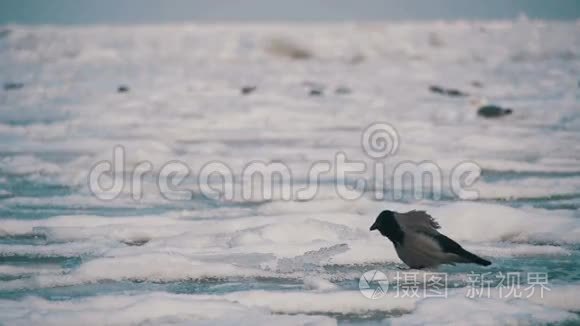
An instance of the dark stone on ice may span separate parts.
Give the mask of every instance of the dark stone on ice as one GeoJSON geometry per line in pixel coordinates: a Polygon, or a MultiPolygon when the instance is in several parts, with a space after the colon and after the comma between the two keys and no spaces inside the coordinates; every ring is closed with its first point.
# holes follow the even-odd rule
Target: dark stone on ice
{"type": "Polygon", "coordinates": [[[140,239],[131,239],[121,240],[122,243],[128,246],[142,246],[146,244],[151,240],[146,238],[142,238],[140,239]]]}
{"type": "Polygon", "coordinates": [[[429,90],[434,93],[443,94],[445,94],[445,90],[441,87],[434,85],[433,85],[429,87],[429,90]]]}
{"type": "Polygon", "coordinates": [[[459,97],[468,96],[468,94],[456,89],[447,89],[446,91],[446,95],[454,97],[459,97]]]}
{"type": "Polygon", "coordinates": [[[312,96],[322,96],[323,94],[323,90],[321,89],[312,89],[309,91],[309,95],[312,96]]]}
{"type": "Polygon", "coordinates": [[[303,81],[302,84],[308,91],[309,96],[322,96],[324,92],[325,86],[326,85],[317,82],[307,81],[303,81]]]}
{"type": "Polygon", "coordinates": [[[483,83],[482,83],[479,81],[475,81],[477,80],[473,81],[472,80],[471,85],[474,87],[481,88],[483,87],[483,83]]]}
{"type": "Polygon", "coordinates": [[[512,114],[512,109],[508,108],[504,108],[494,105],[487,105],[480,107],[477,112],[478,115],[485,118],[496,118],[501,117],[512,114]]]}
{"type": "Polygon", "coordinates": [[[255,86],[245,86],[241,88],[241,94],[246,95],[247,95],[255,91],[258,88],[255,86]]]}
{"type": "Polygon", "coordinates": [[[8,91],[9,90],[16,90],[20,89],[24,87],[24,85],[23,83],[15,82],[8,82],[3,84],[3,89],[8,91]]]}
{"type": "Polygon", "coordinates": [[[434,85],[432,85],[428,88],[431,92],[443,95],[445,95],[453,97],[459,97],[468,96],[469,94],[456,89],[449,88],[445,88],[440,86],[434,85]]]}
{"type": "Polygon", "coordinates": [[[349,94],[352,92],[350,88],[344,86],[340,86],[336,88],[335,91],[336,94],[344,95],[349,94]]]}

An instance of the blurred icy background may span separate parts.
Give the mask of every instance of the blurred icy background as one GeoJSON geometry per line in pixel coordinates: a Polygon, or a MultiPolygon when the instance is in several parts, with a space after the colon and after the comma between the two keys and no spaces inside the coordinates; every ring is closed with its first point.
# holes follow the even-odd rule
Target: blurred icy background
{"type": "MultiPolygon", "coordinates": [[[[329,12],[328,2],[256,2],[251,5],[176,1],[173,7],[156,2],[77,2],[61,0],[46,2],[7,0],[0,4],[0,120],[0,322],[7,324],[78,324],[179,323],[270,324],[391,322],[409,324],[439,320],[443,323],[469,321],[485,323],[528,322],[557,323],[578,317],[580,281],[580,27],[577,1],[479,2],[442,1],[440,5],[421,2],[337,2],[329,12]],[[334,194],[331,177],[323,179],[320,194],[311,201],[256,200],[223,202],[196,196],[191,201],[167,202],[154,188],[154,180],[146,180],[146,198],[136,203],[127,192],[113,202],[98,201],[87,189],[87,172],[94,163],[110,158],[115,144],[127,147],[127,169],[146,159],[158,170],[167,160],[183,160],[195,169],[212,159],[227,162],[236,171],[252,160],[280,160],[290,165],[299,183],[314,160],[331,160],[338,150],[364,161],[359,141],[362,128],[375,121],[388,121],[398,129],[401,139],[400,152],[385,164],[395,164],[400,160],[432,160],[446,170],[461,161],[473,160],[483,167],[483,178],[476,184],[481,196],[477,201],[460,202],[447,195],[439,201],[375,201],[366,193],[358,201],[345,201],[334,194]],[[440,270],[450,273],[450,299],[386,298],[369,301],[358,292],[358,277],[371,268],[394,274],[400,266],[390,243],[367,229],[379,211],[388,208],[397,210],[426,209],[440,221],[444,232],[495,263],[488,270],[472,266],[445,267],[440,270]],[[502,299],[466,299],[463,292],[469,272],[549,272],[552,291],[544,298],[502,299]],[[514,115],[496,120],[477,118],[475,100],[482,99],[514,108],[514,115]],[[432,83],[457,88],[472,94],[464,98],[447,97],[427,91],[432,83]],[[324,84],[323,96],[309,96],[307,85],[324,84]],[[239,89],[252,84],[257,90],[243,97],[239,89]],[[295,20],[302,17],[309,22],[261,22],[255,20],[295,20]],[[336,94],[336,88],[350,88],[350,94],[336,94]],[[129,92],[117,93],[119,85],[128,85],[129,92]]],[[[195,174],[185,184],[194,185],[195,174]]]]}

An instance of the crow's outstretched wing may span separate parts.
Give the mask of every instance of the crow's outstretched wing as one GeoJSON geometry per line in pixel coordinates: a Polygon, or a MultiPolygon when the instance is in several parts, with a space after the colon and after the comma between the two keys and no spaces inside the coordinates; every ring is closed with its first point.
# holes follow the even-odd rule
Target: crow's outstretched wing
{"type": "Polygon", "coordinates": [[[440,226],[436,220],[431,216],[424,211],[413,210],[406,213],[396,213],[395,218],[397,222],[401,227],[405,231],[412,231],[421,232],[433,235],[439,234],[440,233],[436,230],[440,228],[440,226]]]}

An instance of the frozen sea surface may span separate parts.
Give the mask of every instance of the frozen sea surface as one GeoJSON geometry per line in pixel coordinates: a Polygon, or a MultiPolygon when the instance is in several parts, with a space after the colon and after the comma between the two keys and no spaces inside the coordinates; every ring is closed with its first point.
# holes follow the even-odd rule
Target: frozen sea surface
{"type": "MultiPolygon", "coordinates": [[[[283,25],[195,25],[52,27],[3,26],[0,41],[0,82],[24,85],[0,90],[0,322],[7,325],[44,324],[300,324],[371,323],[420,324],[577,323],[580,303],[580,24],[520,20],[511,22],[452,22],[377,24],[283,25]],[[452,195],[445,184],[441,198],[393,200],[389,186],[382,201],[372,196],[372,186],[362,189],[358,200],[344,200],[334,191],[335,176],[321,176],[319,193],[307,200],[283,200],[282,196],[225,200],[200,195],[196,182],[201,167],[212,160],[226,163],[237,177],[249,161],[280,161],[290,166],[294,184],[303,184],[314,161],[332,161],[339,151],[352,160],[374,161],[361,150],[361,131],[378,120],[395,126],[400,138],[399,151],[383,161],[390,168],[403,161],[436,163],[446,176],[456,164],[471,160],[482,168],[482,177],[474,186],[480,198],[463,202],[452,195]],[[477,266],[446,266],[437,271],[449,273],[448,298],[398,297],[392,291],[379,300],[366,299],[358,290],[360,274],[376,269],[391,277],[403,268],[389,242],[367,228],[382,209],[398,210],[425,209],[440,221],[443,232],[494,263],[488,269],[477,266]],[[155,175],[171,160],[185,161],[192,170],[181,186],[194,190],[189,200],[168,200],[158,192],[154,177],[144,176],[142,199],[133,200],[129,183],[116,200],[102,201],[88,188],[88,171],[98,162],[111,159],[116,144],[126,148],[125,169],[129,172],[142,161],[150,162],[155,175]],[[542,297],[504,298],[494,288],[486,298],[468,298],[468,280],[471,273],[548,273],[550,290],[542,297]],[[487,121],[476,116],[477,103],[486,102],[514,108],[513,116],[487,121]],[[428,92],[432,84],[460,89],[471,96],[454,98],[428,92]],[[325,85],[322,97],[307,95],[313,84],[325,85]],[[256,85],[256,91],[244,97],[239,88],[256,85]],[[335,94],[338,87],[349,87],[350,94],[335,94]],[[120,85],[129,86],[129,92],[117,93],[120,85]]],[[[359,177],[371,181],[369,173],[359,177]]]]}

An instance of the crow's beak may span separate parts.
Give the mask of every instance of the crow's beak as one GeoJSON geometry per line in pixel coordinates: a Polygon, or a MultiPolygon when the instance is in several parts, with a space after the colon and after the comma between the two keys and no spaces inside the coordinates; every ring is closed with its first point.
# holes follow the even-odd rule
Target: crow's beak
{"type": "Polygon", "coordinates": [[[370,231],[376,230],[377,228],[376,223],[375,223],[370,227],[370,231]]]}

